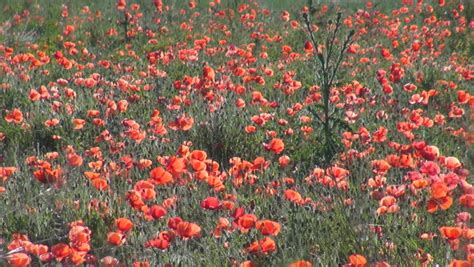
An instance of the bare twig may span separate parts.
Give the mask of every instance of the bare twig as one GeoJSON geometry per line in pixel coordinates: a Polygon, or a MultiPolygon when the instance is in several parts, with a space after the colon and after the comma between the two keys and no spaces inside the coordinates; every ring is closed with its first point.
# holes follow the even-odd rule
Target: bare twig
{"type": "Polygon", "coordinates": [[[334,51],[336,44],[336,39],[342,25],[341,21],[342,17],[342,13],[338,13],[336,19],[334,26],[332,21],[330,21],[328,27],[331,32],[326,35],[325,46],[325,52],[319,50],[319,46],[314,34],[308,13],[304,13],[303,16],[308,35],[311,42],[316,50],[316,56],[321,65],[319,69],[317,67],[315,72],[316,78],[320,80],[322,77],[321,85],[323,101],[323,109],[324,117],[322,118],[315,112],[313,112],[317,119],[322,122],[323,126],[324,140],[324,156],[325,164],[329,165],[337,151],[337,142],[336,138],[337,134],[332,131],[336,124],[333,121],[332,117],[336,112],[330,112],[331,108],[330,103],[330,92],[343,59],[346,51],[353,42],[354,30],[350,31],[343,43],[339,48],[339,53],[335,56],[334,51]]]}

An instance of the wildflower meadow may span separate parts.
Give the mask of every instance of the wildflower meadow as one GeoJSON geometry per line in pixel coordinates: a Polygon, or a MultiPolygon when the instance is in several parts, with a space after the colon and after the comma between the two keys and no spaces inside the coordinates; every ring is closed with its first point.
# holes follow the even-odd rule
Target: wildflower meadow
{"type": "Polygon", "coordinates": [[[467,0],[102,0],[0,0],[0,266],[167,266],[222,266],[241,267],[274,266],[302,267],[317,266],[372,267],[401,266],[430,266],[473,267],[474,259],[474,2],[467,0]]]}

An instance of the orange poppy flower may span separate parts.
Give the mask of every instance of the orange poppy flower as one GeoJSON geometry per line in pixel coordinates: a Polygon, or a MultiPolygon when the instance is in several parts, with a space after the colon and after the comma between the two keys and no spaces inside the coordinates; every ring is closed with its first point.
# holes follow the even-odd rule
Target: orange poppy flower
{"type": "Polygon", "coordinates": [[[302,203],[303,200],[302,197],[299,192],[289,189],[288,189],[284,191],[284,195],[286,199],[290,201],[298,204],[302,203]]]}
{"type": "Polygon", "coordinates": [[[266,161],[264,157],[257,157],[253,162],[253,166],[250,168],[253,170],[263,170],[268,168],[270,162],[268,161],[266,161]]]}
{"type": "Polygon", "coordinates": [[[251,125],[245,127],[245,132],[249,134],[256,132],[257,128],[255,126],[251,125]]]}
{"type": "Polygon", "coordinates": [[[448,186],[444,183],[442,182],[438,182],[431,185],[431,196],[436,199],[440,199],[446,197],[447,195],[448,190],[448,186]]]}
{"type": "Polygon", "coordinates": [[[62,169],[59,167],[55,169],[51,169],[50,165],[46,168],[37,170],[33,172],[33,174],[37,180],[43,183],[55,183],[59,182],[62,174],[62,169]]]}
{"type": "Polygon", "coordinates": [[[237,219],[237,223],[243,230],[247,230],[254,227],[257,221],[257,217],[253,214],[244,214],[237,219]]]}
{"type": "Polygon", "coordinates": [[[276,244],[274,240],[268,237],[266,237],[261,240],[257,241],[256,241],[250,244],[246,249],[247,252],[253,254],[258,253],[267,254],[276,251],[276,244]]]}
{"type": "Polygon", "coordinates": [[[275,138],[271,140],[270,143],[266,144],[264,144],[265,149],[266,149],[275,153],[276,154],[280,154],[284,149],[284,143],[281,139],[277,138],[275,138]]]}
{"type": "Polygon", "coordinates": [[[200,235],[201,229],[198,225],[193,223],[183,221],[179,223],[178,222],[177,228],[176,230],[178,235],[184,238],[189,238],[196,237],[200,235]]]}
{"type": "Polygon", "coordinates": [[[72,250],[68,245],[63,243],[59,243],[51,247],[51,251],[58,262],[60,262],[65,258],[69,256],[72,252],[72,250]]]}
{"type": "Polygon", "coordinates": [[[146,262],[135,262],[131,265],[134,267],[150,267],[150,263],[145,261],[146,262]]]}
{"type": "Polygon", "coordinates": [[[312,267],[312,263],[308,261],[302,260],[298,261],[297,261],[288,265],[288,267],[312,267]]]}
{"type": "Polygon", "coordinates": [[[241,109],[245,107],[246,105],[245,100],[244,100],[240,98],[238,99],[237,99],[235,103],[237,105],[235,106],[241,109]]]}
{"type": "Polygon", "coordinates": [[[159,185],[164,185],[172,182],[173,180],[172,174],[166,171],[165,169],[161,167],[157,167],[157,168],[152,169],[150,173],[150,178],[159,185]]]}
{"type": "Polygon", "coordinates": [[[39,101],[41,99],[41,95],[37,90],[33,89],[31,89],[29,93],[29,99],[34,102],[37,101],[39,101]]]}
{"type": "Polygon", "coordinates": [[[88,110],[86,114],[87,114],[87,116],[91,118],[96,117],[100,115],[100,111],[98,110],[88,110]]]}
{"type": "Polygon", "coordinates": [[[415,162],[411,154],[402,154],[399,159],[399,163],[401,167],[406,168],[415,168],[415,162]]]}
{"type": "Polygon", "coordinates": [[[137,191],[135,190],[131,190],[127,192],[127,196],[126,197],[130,205],[135,209],[140,210],[145,204],[143,201],[141,194],[137,191]]]}
{"type": "Polygon", "coordinates": [[[57,152],[49,152],[45,154],[45,158],[47,158],[49,160],[54,160],[58,158],[59,157],[59,153],[57,152]]]}
{"type": "Polygon", "coordinates": [[[9,123],[11,123],[20,124],[23,120],[23,114],[19,109],[15,108],[6,115],[4,119],[9,123]]]}
{"type": "Polygon", "coordinates": [[[412,184],[416,189],[420,189],[424,188],[429,185],[429,181],[425,179],[418,179],[414,181],[413,180],[412,184]]]}
{"type": "Polygon", "coordinates": [[[205,151],[201,150],[195,150],[191,152],[189,156],[191,157],[189,158],[200,161],[205,161],[207,158],[207,153],[205,151]]]}
{"type": "Polygon", "coordinates": [[[332,176],[338,180],[345,178],[348,174],[349,176],[349,171],[343,168],[336,166],[332,166],[326,170],[327,173],[332,176]]]}
{"type": "Polygon", "coordinates": [[[49,119],[44,122],[44,125],[47,127],[53,127],[59,124],[60,122],[60,120],[55,118],[51,119],[49,119]]]}
{"type": "Polygon", "coordinates": [[[461,196],[460,195],[459,201],[461,205],[466,207],[473,208],[474,206],[474,194],[465,194],[461,196]]]}
{"type": "Polygon", "coordinates": [[[85,173],[84,171],[84,174],[88,179],[93,180],[99,178],[100,178],[100,173],[98,173],[86,171],[85,173]]]}
{"type": "Polygon", "coordinates": [[[71,166],[76,167],[81,166],[83,164],[83,160],[81,156],[77,154],[73,153],[67,155],[68,164],[71,166]]]}
{"type": "Polygon", "coordinates": [[[145,248],[151,247],[156,248],[163,250],[167,249],[170,245],[170,241],[166,239],[158,238],[150,240],[145,243],[145,248]]]}
{"type": "Polygon", "coordinates": [[[389,207],[396,204],[397,200],[392,196],[385,196],[387,197],[383,197],[380,201],[380,203],[379,201],[380,206],[384,206],[389,207]]]}
{"type": "Polygon", "coordinates": [[[140,159],[138,165],[139,163],[139,168],[141,169],[145,169],[149,168],[152,164],[152,161],[148,159],[140,159]]]}
{"type": "Polygon", "coordinates": [[[118,232],[109,232],[107,236],[107,242],[112,245],[117,246],[119,246],[125,243],[126,240],[124,235],[122,233],[118,232]]]}
{"type": "Polygon", "coordinates": [[[249,261],[245,261],[240,264],[239,267],[257,267],[257,265],[251,261],[247,260],[249,261]]]}
{"type": "Polygon", "coordinates": [[[450,262],[449,267],[472,267],[472,266],[471,262],[463,260],[454,260],[450,262]]]}
{"type": "Polygon", "coordinates": [[[7,260],[10,265],[14,267],[22,267],[27,266],[31,263],[31,259],[27,254],[23,253],[15,253],[8,256],[7,255],[7,260]]]}
{"type": "Polygon", "coordinates": [[[367,266],[367,261],[365,257],[359,254],[354,254],[350,256],[349,257],[349,261],[351,265],[351,266],[358,267],[362,267],[367,266]]]}
{"type": "Polygon", "coordinates": [[[202,201],[201,204],[201,208],[205,209],[214,210],[219,209],[221,206],[219,199],[215,197],[208,197],[202,201]]]}
{"type": "Polygon", "coordinates": [[[444,227],[440,227],[439,231],[440,231],[442,236],[447,239],[455,239],[460,238],[463,232],[462,228],[458,227],[452,227],[442,226],[444,227]]]}
{"type": "Polygon", "coordinates": [[[215,72],[211,67],[206,64],[203,68],[203,76],[205,80],[210,81],[214,81],[216,73],[215,72]]]}
{"type": "Polygon", "coordinates": [[[204,162],[197,160],[192,159],[190,160],[191,166],[194,170],[198,172],[200,171],[204,171],[206,168],[206,164],[204,162]]]}
{"type": "Polygon", "coordinates": [[[271,235],[276,236],[280,232],[281,226],[279,223],[269,220],[259,220],[261,221],[257,221],[255,225],[258,230],[264,235],[271,235]]]}
{"type": "Polygon", "coordinates": [[[290,162],[290,157],[286,155],[282,155],[284,156],[279,157],[278,162],[279,162],[279,166],[283,168],[288,166],[290,162]]]}
{"type": "MultiPolygon", "coordinates": [[[[74,246],[84,243],[90,242],[90,238],[91,232],[89,228],[81,225],[76,225],[72,227],[71,228],[68,235],[71,242],[74,243],[74,246]]],[[[47,246],[46,249],[47,251],[47,246]]]]}
{"type": "Polygon", "coordinates": [[[194,123],[194,119],[191,117],[187,117],[184,115],[182,115],[178,117],[173,121],[168,124],[168,125],[171,129],[176,131],[178,130],[187,131],[191,129],[194,123]]]}
{"type": "Polygon", "coordinates": [[[176,230],[179,223],[183,221],[180,217],[173,217],[168,219],[168,227],[172,229],[176,230]]]}
{"type": "Polygon", "coordinates": [[[173,173],[178,174],[182,173],[186,171],[186,166],[185,159],[172,156],[172,157],[169,158],[167,166],[167,170],[173,173]]]}
{"type": "Polygon", "coordinates": [[[100,178],[92,180],[92,185],[97,189],[101,191],[103,191],[108,188],[108,184],[107,180],[100,178]]]}
{"type": "Polygon", "coordinates": [[[129,219],[125,218],[119,218],[115,220],[116,228],[123,232],[127,232],[131,230],[133,228],[133,224],[129,219]]]}
{"type": "Polygon", "coordinates": [[[83,253],[75,250],[74,249],[69,257],[68,256],[68,261],[69,261],[73,264],[77,266],[84,263],[86,260],[86,254],[83,253]]]}
{"type": "MultiPolygon", "coordinates": [[[[469,239],[473,239],[474,237],[474,228],[471,229],[469,228],[465,229],[464,228],[463,236],[464,238],[469,239]]],[[[472,252],[474,253],[474,244],[472,245],[471,245],[473,249],[472,249],[473,251],[472,252]]]]}
{"type": "Polygon", "coordinates": [[[391,166],[389,163],[384,160],[373,160],[371,163],[374,172],[381,175],[385,174],[390,170],[391,166]]]}
{"type": "Polygon", "coordinates": [[[440,155],[439,148],[435,146],[425,146],[425,147],[421,149],[420,153],[422,156],[424,158],[428,160],[434,160],[440,155]]]}
{"type": "Polygon", "coordinates": [[[167,213],[166,209],[159,205],[154,205],[149,208],[149,213],[154,219],[158,219],[164,217],[167,213]]]}
{"type": "Polygon", "coordinates": [[[461,165],[460,161],[457,158],[453,157],[447,157],[444,159],[444,163],[447,168],[451,170],[454,170],[460,167],[461,165]]]}
{"type": "Polygon", "coordinates": [[[427,211],[431,213],[432,213],[438,210],[438,208],[443,209],[441,210],[446,210],[451,207],[452,203],[453,205],[453,201],[452,197],[448,196],[441,198],[438,199],[432,198],[428,201],[427,207],[427,211]]]}
{"type": "Polygon", "coordinates": [[[16,170],[16,168],[14,167],[0,167],[0,181],[6,181],[16,170]]]}

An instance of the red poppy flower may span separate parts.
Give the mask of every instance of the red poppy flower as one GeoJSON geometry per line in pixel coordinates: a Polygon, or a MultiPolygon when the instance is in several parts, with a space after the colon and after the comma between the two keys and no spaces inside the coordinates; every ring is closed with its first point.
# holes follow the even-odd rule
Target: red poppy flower
{"type": "Polygon", "coordinates": [[[6,115],[4,119],[9,123],[11,123],[20,124],[23,120],[23,114],[19,109],[15,108],[6,115]]]}
{"type": "Polygon", "coordinates": [[[72,252],[71,248],[66,244],[62,243],[60,243],[51,247],[51,251],[58,262],[60,262],[65,258],[69,256],[72,252]]]}
{"type": "Polygon", "coordinates": [[[159,205],[152,205],[149,210],[149,214],[155,219],[159,219],[165,216],[167,213],[166,209],[159,205]]]}
{"type": "Polygon", "coordinates": [[[473,208],[474,206],[474,194],[463,194],[459,199],[459,201],[461,205],[466,207],[473,208]]]}
{"type": "Polygon", "coordinates": [[[126,240],[124,235],[122,233],[118,232],[109,232],[107,236],[107,242],[112,245],[117,246],[119,246],[125,243],[126,240]]]}
{"type": "Polygon", "coordinates": [[[361,255],[357,254],[354,254],[349,256],[349,262],[351,266],[356,267],[363,267],[367,266],[367,261],[365,257],[361,255]]]}
{"type": "Polygon", "coordinates": [[[177,225],[177,229],[176,230],[178,235],[184,238],[189,238],[196,237],[200,235],[201,229],[198,225],[193,223],[182,221],[177,225]]]}
{"type": "Polygon", "coordinates": [[[0,181],[6,181],[16,170],[16,168],[14,167],[0,167],[0,181]]]}
{"type": "Polygon", "coordinates": [[[428,201],[427,206],[427,211],[431,213],[432,213],[438,210],[439,209],[446,210],[450,208],[453,203],[453,201],[452,197],[448,196],[440,198],[437,199],[433,198],[432,198],[428,201]]]}
{"type": "Polygon", "coordinates": [[[289,189],[288,189],[284,191],[284,195],[286,199],[290,201],[298,204],[302,203],[303,200],[302,197],[299,192],[289,189]]]}
{"type": "Polygon", "coordinates": [[[30,265],[31,261],[31,259],[27,254],[23,253],[15,253],[8,256],[7,255],[7,260],[10,265],[14,267],[24,267],[30,265]]]}
{"type": "Polygon", "coordinates": [[[173,180],[172,174],[168,172],[163,168],[162,167],[159,167],[152,169],[150,173],[150,178],[159,185],[164,185],[172,182],[173,180]]]}
{"type": "Polygon", "coordinates": [[[449,267],[472,267],[472,262],[471,262],[464,260],[453,260],[449,265],[449,267]]]}
{"type": "Polygon", "coordinates": [[[119,218],[115,220],[116,228],[123,232],[127,232],[131,230],[133,228],[133,224],[129,219],[125,218],[119,218]]]}
{"type": "Polygon", "coordinates": [[[242,229],[247,230],[254,227],[257,220],[257,217],[253,214],[244,214],[237,219],[237,223],[242,229]]]}
{"type": "Polygon", "coordinates": [[[281,227],[282,226],[278,223],[270,220],[261,220],[256,222],[256,228],[264,235],[271,235],[275,236],[279,234],[281,227]]]}
{"type": "Polygon", "coordinates": [[[462,228],[458,227],[451,227],[443,226],[445,227],[440,227],[439,231],[444,238],[451,239],[455,239],[460,238],[463,232],[462,228]]]}
{"type": "Polygon", "coordinates": [[[145,245],[146,248],[152,247],[157,248],[161,250],[165,250],[165,249],[169,248],[170,244],[169,240],[158,238],[154,239],[153,239],[146,242],[145,245]]]}
{"type": "Polygon", "coordinates": [[[284,149],[284,143],[281,139],[277,138],[275,138],[271,140],[270,143],[266,144],[264,144],[265,149],[266,149],[275,153],[276,154],[280,154],[284,149]]]}
{"type": "Polygon", "coordinates": [[[181,158],[172,156],[172,157],[169,158],[167,166],[167,170],[173,173],[178,174],[182,173],[186,171],[186,163],[184,158],[181,158]]]}
{"type": "Polygon", "coordinates": [[[204,209],[214,210],[219,209],[221,205],[219,199],[215,197],[208,197],[201,202],[201,207],[204,209]]]}
{"type": "Polygon", "coordinates": [[[247,252],[253,254],[259,253],[264,254],[272,253],[272,252],[276,251],[276,244],[274,240],[268,237],[266,237],[261,240],[257,241],[256,241],[250,244],[246,249],[247,252]]]}
{"type": "Polygon", "coordinates": [[[298,261],[292,263],[287,266],[289,267],[312,267],[312,263],[308,261],[302,260],[298,261]]]}
{"type": "Polygon", "coordinates": [[[214,81],[215,79],[215,72],[210,66],[206,65],[203,68],[203,75],[204,79],[210,81],[214,81]]]}

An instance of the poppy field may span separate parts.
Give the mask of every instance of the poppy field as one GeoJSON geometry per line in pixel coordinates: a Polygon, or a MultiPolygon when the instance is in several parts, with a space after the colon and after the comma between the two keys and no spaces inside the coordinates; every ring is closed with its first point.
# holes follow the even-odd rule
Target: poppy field
{"type": "Polygon", "coordinates": [[[294,267],[321,266],[474,266],[474,4],[468,0],[320,1],[313,0],[92,0],[72,1],[50,0],[2,0],[0,16],[0,266],[290,266],[294,267]]]}

